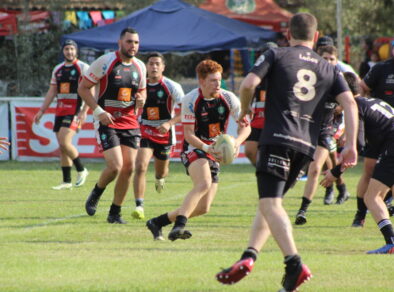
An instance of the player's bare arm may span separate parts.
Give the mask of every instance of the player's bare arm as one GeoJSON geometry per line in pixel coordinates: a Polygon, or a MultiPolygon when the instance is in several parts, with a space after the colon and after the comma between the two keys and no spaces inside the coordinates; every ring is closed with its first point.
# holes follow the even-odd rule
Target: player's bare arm
{"type": "Polygon", "coordinates": [[[58,92],[57,89],[57,85],[55,84],[51,84],[46,95],[43,103],[40,109],[36,115],[35,114],[34,121],[37,125],[38,124],[42,116],[48,108],[54,99],[58,92]]]}
{"type": "Polygon", "coordinates": [[[242,121],[245,117],[246,115],[251,113],[250,105],[251,105],[256,86],[261,83],[261,78],[255,74],[251,72],[245,78],[242,82],[240,88],[241,113],[238,121],[242,121]]]}
{"type": "Polygon", "coordinates": [[[221,158],[220,153],[214,151],[213,146],[213,144],[209,145],[206,144],[200,139],[195,135],[195,129],[194,124],[185,124],[183,125],[184,129],[184,136],[187,142],[194,147],[198,149],[200,149],[214,156],[217,161],[220,162],[221,158]]]}
{"type": "Polygon", "coordinates": [[[146,93],[146,89],[145,89],[138,91],[136,94],[136,108],[143,108],[147,97],[146,93]]]}
{"type": "MultiPolygon", "coordinates": [[[[7,141],[9,140],[5,137],[0,137],[0,148],[5,149],[3,150],[8,150],[8,146],[10,145],[10,142],[7,141]]],[[[1,154],[4,152],[0,151],[0,155],[1,154]]]]}
{"type": "Polygon", "coordinates": [[[92,93],[92,88],[96,85],[85,78],[83,78],[78,87],[78,93],[83,100],[86,104],[89,107],[93,110],[93,114],[95,118],[99,120],[101,124],[105,125],[114,124],[114,117],[109,113],[102,109],[97,103],[97,102],[92,93]]]}
{"type": "Polygon", "coordinates": [[[174,125],[180,122],[181,120],[181,115],[180,111],[177,115],[170,120],[165,122],[159,126],[157,128],[160,133],[163,134],[167,133],[171,128],[174,125]]]}
{"type": "Polygon", "coordinates": [[[358,110],[357,105],[350,91],[345,91],[337,96],[336,99],[340,104],[344,110],[345,125],[346,131],[345,130],[346,139],[345,146],[342,152],[339,160],[342,164],[343,169],[357,165],[357,144],[356,144],[358,128],[358,110]]]}
{"type": "Polygon", "coordinates": [[[368,87],[364,81],[365,80],[361,80],[360,83],[360,84],[362,91],[362,95],[365,96],[370,96],[371,88],[368,87]]]}

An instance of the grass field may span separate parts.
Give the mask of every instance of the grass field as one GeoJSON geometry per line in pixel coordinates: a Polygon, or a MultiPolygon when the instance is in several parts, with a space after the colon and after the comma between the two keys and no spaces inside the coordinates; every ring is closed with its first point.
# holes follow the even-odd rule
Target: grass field
{"type": "MultiPolygon", "coordinates": [[[[194,237],[188,240],[154,242],[143,221],[135,221],[130,216],[133,206],[132,191],[129,192],[123,211],[123,217],[130,222],[125,225],[112,225],[105,222],[113,194],[113,183],[108,187],[101,200],[98,211],[94,217],[85,216],[84,202],[102,170],[103,163],[87,163],[90,173],[86,184],[82,188],[54,192],[50,187],[60,182],[61,174],[58,163],[0,162],[0,291],[186,291],[278,291],[284,270],[283,259],[273,239],[269,240],[249,276],[234,286],[223,286],[216,281],[214,275],[223,267],[227,267],[239,258],[247,244],[251,223],[255,213],[257,199],[255,179],[252,166],[246,165],[233,165],[222,168],[218,193],[209,214],[190,220],[188,226],[194,237]]],[[[393,268],[393,258],[388,255],[366,255],[365,251],[383,246],[384,241],[372,218],[368,214],[365,227],[360,229],[350,227],[356,207],[355,188],[361,169],[360,165],[344,174],[352,197],[343,205],[324,206],[322,202],[323,191],[320,187],[308,213],[308,225],[293,228],[298,248],[303,258],[314,274],[312,280],[302,286],[300,291],[369,291],[394,291],[393,268]]],[[[191,184],[181,164],[173,162],[165,191],[159,195],[154,191],[152,171],[148,176],[148,190],[145,202],[145,213],[148,218],[159,215],[180,205],[191,184]]],[[[300,203],[304,182],[300,182],[286,195],[285,206],[293,222],[300,203]]],[[[164,235],[168,235],[169,227],[165,227],[164,235]]]]}

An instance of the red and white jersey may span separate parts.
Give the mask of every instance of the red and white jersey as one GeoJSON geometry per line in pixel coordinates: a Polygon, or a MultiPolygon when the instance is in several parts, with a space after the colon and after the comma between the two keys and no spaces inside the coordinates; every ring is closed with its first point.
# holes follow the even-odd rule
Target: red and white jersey
{"type": "Polygon", "coordinates": [[[57,101],[56,116],[76,115],[81,110],[82,100],[77,93],[78,85],[83,75],[88,71],[89,65],[77,59],[71,64],[67,64],[63,62],[55,66],[52,72],[50,83],[52,85],[57,85],[57,101]]]}
{"type": "Polygon", "coordinates": [[[98,95],[98,103],[103,109],[111,114],[115,118],[114,123],[108,127],[119,129],[138,129],[139,125],[135,111],[135,104],[136,92],[146,89],[146,68],[144,63],[140,60],[134,57],[130,64],[123,64],[118,51],[103,55],[92,63],[88,71],[84,77],[92,83],[99,84],[98,95]]]}
{"type": "Polygon", "coordinates": [[[183,89],[180,84],[164,76],[158,83],[150,83],[148,78],[147,91],[147,99],[145,103],[141,118],[141,132],[142,138],[146,138],[151,140],[156,143],[170,145],[175,144],[175,140],[174,127],[164,134],[159,133],[157,129],[160,125],[170,120],[174,115],[174,106],[180,104],[184,95],[183,89]]]}
{"type": "MultiPolygon", "coordinates": [[[[181,115],[183,124],[194,124],[195,128],[195,135],[205,143],[208,144],[212,144],[220,133],[226,133],[230,114],[237,122],[240,112],[240,102],[233,92],[222,89],[218,98],[212,98],[208,99],[203,97],[201,90],[197,88],[188,93],[182,100],[182,110],[181,115]]],[[[190,150],[194,148],[185,141],[184,140],[183,151],[190,150]]]]}

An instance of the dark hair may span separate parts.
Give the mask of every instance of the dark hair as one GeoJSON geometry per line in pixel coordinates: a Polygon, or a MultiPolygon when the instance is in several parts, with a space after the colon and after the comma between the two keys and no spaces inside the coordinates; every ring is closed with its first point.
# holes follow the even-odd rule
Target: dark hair
{"type": "Polygon", "coordinates": [[[344,77],[347,82],[350,89],[353,95],[358,95],[361,93],[361,89],[358,78],[354,73],[350,72],[347,72],[343,73],[344,77]]]}
{"type": "Polygon", "coordinates": [[[120,36],[120,38],[123,38],[126,33],[137,34],[138,34],[136,30],[130,27],[126,27],[128,28],[125,28],[121,31],[120,36]]]}
{"type": "Polygon", "coordinates": [[[334,40],[329,36],[323,36],[319,38],[316,44],[316,48],[318,48],[324,46],[334,46],[334,40]]]}
{"type": "Polygon", "coordinates": [[[199,79],[204,79],[210,74],[218,72],[222,74],[223,70],[222,66],[218,63],[212,60],[203,60],[197,65],[196,70],[197,75],[199,79]]]}
{"type": "Polygon", "coordinates": [[[334,56],[338,57],[338,52],[336,47],[331,45],[326,45],[328,46],[322,46],[317,49],[317,53],[321,56],[324,54],[322,53],[327,53],[331,55],[336,55],[334,56]]]}
{"type": "Polygon", "coordinates": [[[312,41],[314,37],[315,33],[317,29],[317,21],[315,17],[311,14],[307,13],[297,13],[291,18],[290,23],[290,33],[293,38],[293,39],[307,41],[312,41]]]}
{"type": "Polygon", "coordinates": [[[164,65],[165,63],[165,59],[163,55],[161,53],[157,52],[151,52],[153,53],[149,53],[147,58],[148,62],[150,58],[155,57],[161,58],[161,59],[164,65]]]}
{"type": "Polygon", "coordinates": [[[76,42],[74,40],[68,39],[66,40],[65,40],[62,46],[62,49],[64,49],[64,47],[69,45],[74,46],[78,51],[78,46],[76,42]]]}

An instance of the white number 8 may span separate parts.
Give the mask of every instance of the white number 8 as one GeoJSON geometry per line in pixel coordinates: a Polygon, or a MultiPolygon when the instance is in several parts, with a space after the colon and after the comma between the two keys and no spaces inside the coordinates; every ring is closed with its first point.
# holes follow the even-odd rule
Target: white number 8
{"type": "Polygon", "coordinates": [[[316,84],[317,79],[316,75],[313,71],[305,69],[300,69],[297,73],[297,78],[298,82],[293,86],[293,91],[296,97],[302,101],[308,101],[312,100],[315,96],[316,93],[314,85],[316,84]]]}

